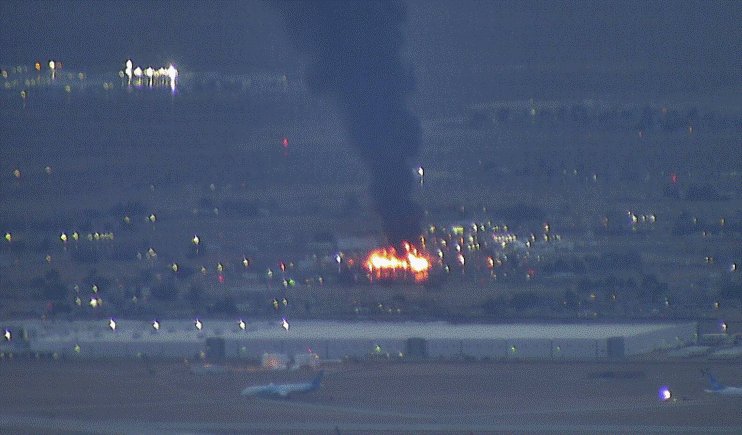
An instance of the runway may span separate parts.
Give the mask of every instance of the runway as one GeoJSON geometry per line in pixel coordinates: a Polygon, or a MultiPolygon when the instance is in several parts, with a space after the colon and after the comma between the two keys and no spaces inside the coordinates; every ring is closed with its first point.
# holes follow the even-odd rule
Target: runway
{"type": "Polygon", "coordinates": [[[425,433],[537,432],[566,433],[742,433],[742,399],[727,399],[705,394],[700,368],[709,368],[733,384],[742,377],[742,369],[737,362],[681,362],[547,363],[443,362],[405,363],[345,363],[327,367],[322,388],[318,392],[279,401],[241,397],[238,392],[247,385],[298,380],[310,377],[312,372],[263,372],[236,367],[223,373],[194,375],[180,362],[152,362],[146,367],[140,362],[7,361],[0,364],[1,399],[0,428],[3,433],[298,433],[344,433],[348,432],[425,433]],[[670,385],[674,399],[663,403],[656,398],[658,385],[670,385]]]}
{"type": "Polygon", "coordinates": [[[348,423],[342,424],[307,422],[301,423],[197,423],[114,421],[90,421],[77,419],[0,415],[0,426],[11,431],[15,428],[24,432],[30,430],[42,432],[52,431],[81,433],[122,434],[147,434],[151,433],[166,434],[229,432],[256,433],[286,433],[291,432],[344,433],[348,432],[375,433],[381,432],[454,433],[458,432],[565,433],[739,433],[740,427],[637,425],[613,425],[549,424],[447,423],[348,423]]]}

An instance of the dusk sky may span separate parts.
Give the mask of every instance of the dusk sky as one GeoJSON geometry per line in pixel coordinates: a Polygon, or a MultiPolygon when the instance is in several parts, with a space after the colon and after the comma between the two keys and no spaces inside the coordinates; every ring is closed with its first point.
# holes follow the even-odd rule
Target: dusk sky
{"type": "MultiPolygon", "coordinates": [[[[436,94],[443,86],[450,92],[470,93],[483,84],[489,86],[492,74],[526,69],[569,74],[590,71],[640,74],[643,88],[676,91],[685,87],[735,88],[740,84],[742,3],[733,1],[678,2],[612,1],[601,2],[435,1],[409,1],[406,50],[422,94],[436,94]]],[[[304,62],[289,42],[285,26],[271,2],[133,1],[5,1],[0,4],[0,63],[10,65],[54,58],[62,60],[69,68],[91,71],[113,71],[129,56],[143,63],[176,62],[182,70],[244,72],[281,70],[290,73],[299,73],[304,62]]]]}

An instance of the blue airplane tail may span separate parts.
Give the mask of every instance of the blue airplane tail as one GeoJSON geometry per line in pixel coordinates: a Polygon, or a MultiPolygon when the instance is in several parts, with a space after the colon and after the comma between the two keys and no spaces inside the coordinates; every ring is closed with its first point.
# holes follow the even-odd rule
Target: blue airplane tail
{"type": "Polygon", "coordinates": [[[312,381],[312,389],[315,390],[320,388],[321,382],[324,374],[324,370],[321,370],[317,375],[312,381]]]}
{"type": "Polygon", "coordinates": [[[709,385],[710,385],[710,389],[716,391],[716,390],[720,390],[724,388],[724,386],[720,383],[718,381],[709,371],[705,370],[701,371],[708,377],[709,385]]]}

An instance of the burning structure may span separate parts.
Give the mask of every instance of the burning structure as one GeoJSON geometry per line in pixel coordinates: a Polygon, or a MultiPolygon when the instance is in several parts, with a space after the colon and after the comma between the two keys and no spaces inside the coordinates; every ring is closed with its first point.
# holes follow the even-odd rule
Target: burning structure
{"type": "Polygon", "coordinates": [[[413,246],[407,242],[403,242],[401,253],[394,247],[378,248],[370,252],[364,263],[364,267],[368,273],[370,279],[373,280],[395,281],[400,280],[412,280],[417,283],[425,282],[429,278],[431,267],[431,262],[429,258],[425,253],[421,253],[413,246]]]}

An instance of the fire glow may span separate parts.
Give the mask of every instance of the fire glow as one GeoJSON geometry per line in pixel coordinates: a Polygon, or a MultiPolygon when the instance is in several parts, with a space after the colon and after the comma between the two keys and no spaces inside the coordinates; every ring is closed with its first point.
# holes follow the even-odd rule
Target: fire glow
{"type": "Polygon", "coordinates": [[[395,247],[378,248],[370,252],[365,262],[365,268],[373,279],[380,280],[404,280],[410,278],[417,282],[423,282],[428,279],[431,266],[431,262],[427,256],[418,252],[416,248],[406,241],[402,243],[403,252],[399,253],[395,247]]]}

